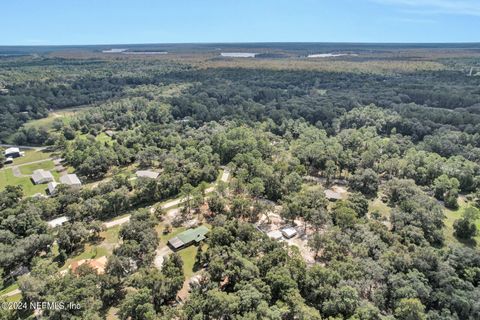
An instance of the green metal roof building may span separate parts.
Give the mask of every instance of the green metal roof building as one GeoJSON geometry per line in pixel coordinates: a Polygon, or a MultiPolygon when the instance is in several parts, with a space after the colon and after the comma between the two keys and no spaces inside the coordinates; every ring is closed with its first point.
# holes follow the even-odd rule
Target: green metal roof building
{"type": "Polygon", "coordinates": [[[174,250],[178,250],[179,249],[190,245],[194,243],[198,243],[206,238],[206,234],[210,231],[206,226],[200,226],[194,229],[189,229],[179,234],[168,241],[168,245],[174,250]]]}

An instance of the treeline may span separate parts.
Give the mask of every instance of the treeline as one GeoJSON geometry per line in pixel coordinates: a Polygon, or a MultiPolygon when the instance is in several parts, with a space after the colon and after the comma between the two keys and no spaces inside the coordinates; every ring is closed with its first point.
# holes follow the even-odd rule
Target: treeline
{"type": "MultiPolygon", "coordinates": [[[[253,121],[272,119],[278,124],[287,119],[303,118],[312,124],[323,125],[327,130],[338,115],[362,105],[375,104],[379,107],[398,111],[402,116],[403,127],[413,131],[408,134],[420,139],[443,126],[450,125],[462,131],[467,130],[478,134],[480,93],[478,89],[479,82],[478,77],[466,77],[464,73],[448,71],[436,71],[405,74],[401,76],[330,72],[301,71],[230,68],[195,69],[189,66],[152,60],[144,63],[136,60],[70,60],[54,58],[42,58],[38,59],[22,58],[22,60],[2,63],[5,67],[0,75],[0,82],[3,86],[0,95],[0,139],[4,139],[17,130],[27,120],[45,117],[50,109],[58,109],[75,106],[96,105],[112,99],[141,96],[132,89],[142,85],[189,83],[195,84],[184,94],[171,100],[173,116],[178,119],[191,116],[197,122],[218,121],[222,119],[239,119],[253,121]],[[42,76],[47,66],[49,74],[48,81],[42,76]]],[[[38,143],[41,139],[32,138],[32,133],[16,137],[28,143],[38,143]]]]}

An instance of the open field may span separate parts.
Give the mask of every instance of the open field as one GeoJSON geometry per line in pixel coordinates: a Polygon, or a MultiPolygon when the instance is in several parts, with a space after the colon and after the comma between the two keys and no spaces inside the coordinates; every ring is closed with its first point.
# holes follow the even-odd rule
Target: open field
{"type": "MultiPolygon", "coordinates": [[[[455,210],[445,208],[444,212],[446,217],[444,221],[445,225],[445,237],[448,242],[459,243],[459,241],[454,235],[454,230],[453,225],[456,220],[461,218],[464,210],[471,205],[462,197],[460,197],[458,203],[459,201],[459,208],[455,210]]],[[[474,238],[477,244],[480,244],[480,234],[479,234],[474,238]]],[[[480,229],[480,219],[477,219],[476,223],[478,231],[480,229]]],[[[471,245],[468,242],[467,245],[471,245]]]]}
{"type": "Polygon", "coordinates": [[[54,123],[56,119],[58,119],[65,123],[67,123],[70,117],[74,115],[78,112],[85,111],[92,107],[86,106],[78,106],[80,107],[67,108],[50,112],[46,118],[31,120],[25,123],[24,126],[26,128],[35,128],[40,129],[40,128],[48,130],[52,129],[54,123]]]}
{"type": "Polygon", "coordinates": [[[55,166],[52,160],[47,160],[42,162],[36,163],[23,165],[18,168],[20,168],[20,172],[25,175],[30,175],[34,173],[32,172],[38,169],[50,170],[50,171],[54,170],[55,166]]]}
{"type": "Polygon", "coordinates": [[[1,290],[0,291],[0,296],[4,295],[17,289],[18,289],[18,284],[16,283],[14,283],[6,287],[1,290]]]}
{"type": "MultiPolygon", "coordinates": [[[[9,168],[4,170],[0,170],[0,191],[4,189],[8,185],[14,185],[14,186],[18,185],[22,186],[23,190],[25,196],[29,196],[33,195],[37,193],[46,194],[47,184],[34,185],[29,177],[16,177],[14,176],[11,168],[9,168]]],[[[51,172],[57,181],[59,177],[57,172],[53,171],[51,172]]]]}
{"type": "Polygon", "coordinates": [[[112,138],[108,136],[108,135],[103,132],[99,134],[98,134],[95,139],[100,142],[109,144],[110,145],[114,144],[112,138]]]}
{"type": "Polygon", "coordinates": [[[69,258],[65,263],[61,270],[68,268],[74,261],[85,259],[96,259],[103,256],[110,256],[112,253],[119,240],[118,237],[121,226],[115,226],[117,227],[110,228],[100,233],[100,237],[104,240],[102,240],[98,243],[92,243],[86,244],[84,250],[76,255],[69,258]]]}
{"type": "Polygon", "coordinates": [[[7,166],[18,165],[36,161],[43,160],[50,158],[52,155],[51,153],[46,151],[31,150],[27,150],[23,152],[25,152],[25,156],[17,158],[14,159],[13,164],[7,166]]]}
{"type": "Polygon", "coordinates": [[[391,209],[388,205],[381,201],[381,196],[379,196],[373,200],[369,202],[369,212],[377,212],[381,215],[380,216],[386,219],[389,219],[391,211],[391,209]]]}

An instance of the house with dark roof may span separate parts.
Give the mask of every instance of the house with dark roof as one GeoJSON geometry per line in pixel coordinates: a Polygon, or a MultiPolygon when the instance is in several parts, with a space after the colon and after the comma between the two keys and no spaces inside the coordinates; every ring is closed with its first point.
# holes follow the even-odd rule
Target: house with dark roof
{"type": "Polygon", "coordinates": [[[168,244],[171,249],[175,251],[193,244],[198,244],[206,238],[206,234],[210,231],[207,227],[203,226],[198,227],[193,229],[189,229],[179,234],[168,241],[168,244]]]}

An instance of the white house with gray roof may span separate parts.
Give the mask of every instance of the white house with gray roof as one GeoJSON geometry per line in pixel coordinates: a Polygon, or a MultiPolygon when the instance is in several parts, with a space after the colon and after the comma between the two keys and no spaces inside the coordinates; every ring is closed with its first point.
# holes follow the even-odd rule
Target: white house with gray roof
{"type": "Polygon", "coordinates": [[[81,186],[81,182],[77,176],[76,174],[66,174],[68,175],[61,176],[60,179],[59,178],[61,184],[64,184],[73,187],[78,188],[81,186]]]}
{"type": "Polygon", "coordinates": [[[36,169],[38,170],[34,170],[32,176],[31,174],[31,178],[35,185],[36,184],[41,184],[48,183],[54,181],[54,178],[51,172],[43,169],[36,169]]]}

